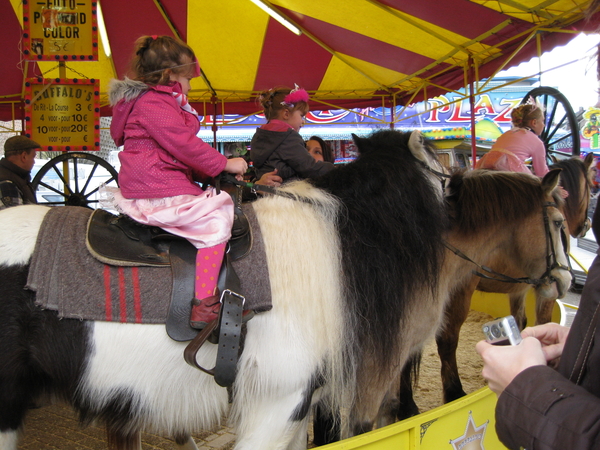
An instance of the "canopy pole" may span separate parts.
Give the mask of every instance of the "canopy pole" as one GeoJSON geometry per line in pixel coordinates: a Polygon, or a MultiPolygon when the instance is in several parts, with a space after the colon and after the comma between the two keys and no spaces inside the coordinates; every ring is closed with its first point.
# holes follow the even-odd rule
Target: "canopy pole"
{"type": "Polygon", "coordinates": [[[475,123],[475,106],[474,83],[474,63],[473,59],[471,55],[469,55],[468,62],[467,81],[469,85],[469,98],[470,110],[471,132],[471,139],[472,161],[472,167],[475,168],[477,160],[476,134],[475,123]]]}
{"type": "MultiPolygon", "coordinates": [[[[62,164],[63,168],[63,176],[66,183],[63,188],[65,195],[70,195],[70,170],[68,160],[64,160],[62,164]]],[[[59,61],[59,68],[58,66],[59,74],[59,78],[64,79],[66,78],[66,65],[64,61],[59,61]]],[[[67,151],[63,149],[63,154],[67,153],[67,151]]]]}
{"type": "MultiPolygon", "coordinates": [[[[596,56],[597,62],[597,73],[596,75],[599,86],[600,87],[600,44],[598,44],[597,49],[597,58],[596,56]]],[[[600,107],[600,89],[598,91],[597,101],[595,105],[596,107],[600,107]]]]}
{"type": "Polygon", "coordinates": [[[213,148],[217,149],[217,130],[218,128],[216,123],[217,119],[217,98],[214,96],[211,97],[211,102],[213,103],[214,111],[212,128],[211,128],[213,132],[213,148]]]}

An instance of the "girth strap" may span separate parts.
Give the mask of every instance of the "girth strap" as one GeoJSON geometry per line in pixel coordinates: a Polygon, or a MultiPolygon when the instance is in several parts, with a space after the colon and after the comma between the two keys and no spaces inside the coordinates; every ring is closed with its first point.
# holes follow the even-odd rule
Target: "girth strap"
{"type": "Polygon", "coordinates": [[[231,386],[235,380],[237,369],[237,365],[242,334],[242,321],[243,307],[245,299],[234,292],[227,289],[222,294],[222,301],[217,358],[214,370],[214,376],[215,380],[220,386],[227,387],[231,386]]]}

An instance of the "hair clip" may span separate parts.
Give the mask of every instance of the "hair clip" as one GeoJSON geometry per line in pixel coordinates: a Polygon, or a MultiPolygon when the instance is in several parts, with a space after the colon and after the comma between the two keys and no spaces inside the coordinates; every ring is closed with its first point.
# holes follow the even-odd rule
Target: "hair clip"
{"type": "Polygon", "coordinates": [[[301,101],[308,102],[309,96],[306,90],[300,88],[296,83],[295,88],[291,90],[289,94],[285,96],[284,100],[281,103],[281,105],[289,107],[294,107],[297,103],[301,101]]]}
{"type": "Polygon", "coordinates": [[[196,57],[194,56],[192,64],[194,64],[193,73],[193,77],[199,77],[201,74],[201,69],[198,61],[196,57]]]}
{"type": "Polygon", "coordinates": [[[531,112],[538,108],[541,108],[541,104],[539,103],[538,99],[533,97],[534,96],[530,96],[525,104],[525,105],[529,105],[532,106],[531,112]]]}
{"type": "Polygon", "coordinates": [[[158,35],[151,35],[151,37],[154,41],[155,40],[158,38],[158,35]]]}

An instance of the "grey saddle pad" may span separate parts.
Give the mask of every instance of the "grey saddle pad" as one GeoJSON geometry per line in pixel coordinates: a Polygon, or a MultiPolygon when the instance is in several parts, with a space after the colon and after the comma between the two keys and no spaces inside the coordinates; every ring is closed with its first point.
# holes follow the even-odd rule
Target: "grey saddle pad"
{"type": "MultiPolygon", "coordinates": [[[[58,311],[59,317],[137,323],[165,323],[171,298],[172,278],[170,267],[119,267],[106,264],[95,259],[88,251],[85,242],[86,228],[92,209],[66,206],[50,208],[42,224],[31,261],[27,288],[36,292],[36,304],[42,308],[58,311]]],[[[249,255],[233,264],[241,282],[242,291],[250,305],[257,312],[266,311],[272,308],[267,264],[260,230],[252,205],[244,205],[244,210],[253,229],[253,250],[249,255]]]]}

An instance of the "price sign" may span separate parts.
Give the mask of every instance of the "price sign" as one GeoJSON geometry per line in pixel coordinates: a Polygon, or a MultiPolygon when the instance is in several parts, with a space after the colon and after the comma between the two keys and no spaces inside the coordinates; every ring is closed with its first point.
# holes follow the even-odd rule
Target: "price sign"
{"type": "Polygon", "coordinates": [[[100,117],[99,80],[57,79],[47,79],[37,78],[26,80],[25,107],[26,135],[41,145],[44,150],[51,151],[100,150],[100,117]]]}
{"type": "Polygon", "coordinates": [[[47,0],[39,1],[23,0],[23,54],[26,59],[41,60],[77,60],[94,61],[98,60],[97,2],[90,0],[47,0]]]}

